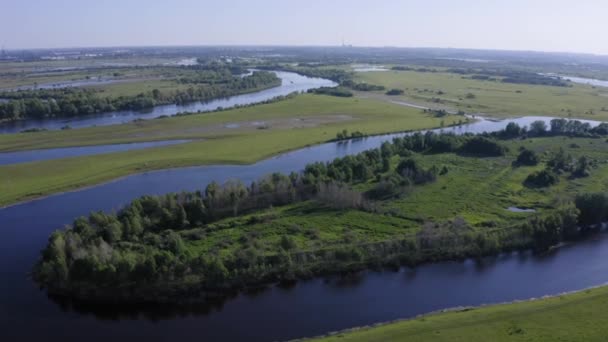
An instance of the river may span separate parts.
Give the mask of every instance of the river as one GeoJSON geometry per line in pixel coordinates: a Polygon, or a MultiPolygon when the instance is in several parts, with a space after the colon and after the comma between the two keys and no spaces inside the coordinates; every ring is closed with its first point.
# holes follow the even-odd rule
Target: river
{"type": "Polygon", "coordinates": [[[576,83],[580,84],[584,84],[594,86],[604,87],[608,87],[608,81],[604,80],[595,79],[579,77],[573,76],[563,75],[552,73],[542,73],[539,75],[542,75],[556,78],[560,78],[576,83]]]}
{"type": "Polygon", "coordinates": [[[21,163],[67,158],[92,155],[143,149],[166,146],[189,142],[192,140],[169,140],[165,141],[134,143],[103,145],[88,146],[47,149],[10,152],[4,152],[0,153],[0,166],[21,163]]]}
{"type": "Polygon", "coordinates": [[[156,106],[147,111],[118,111],[88,116],[83,116],[75,118],[60,118],[37,120],[24,120],[0,124],[0,133],[17,133],[24,130],[36,128],[52,130],[60,129],[65,126],[76,128],[111,125],[130,122],[136,119],[151,119],[163,116],[171,116],[181,112],[205,112],[219,109],[252,104],[263,102],[279,96],[284,96],[294,92],[304,92],[314,88],[336,86],[336,83],[326,79],[307,77],[295,73],[279,71],[274,71],[281,80],[281,85],[276,87],[256,92],[218,99],[206,102],[196,102],[180,105],[175,104],[156,106]]]}
{"type": "MultiPolygon", "coordinates": [[[[88,305],[49,299],[27,276],[52,231],[93,210],[111,211],[144,194],[160,194],[174,191],[203,189],[212,179],[220,182],[235,177],[247,182],[274,171],[288,172],[301,170],[308,162],[328,160],[376,147],[402,133],[335,143],[326,143],[291,152],[250,165],[218,165],[175,169],[143,173],[79,191],[65,193],[0,209],[0,335],[5,340],[27,340],[53,338],[67,340],[145,339],[149,340],[270,341],[315,335],[355,326],[408,317],[447,307],[500,302],[541,296],[579,289],[608,282],[608,239],[603,237],[562,248],[547,256],[534,256],[526,252],[503,255],[478,262],[473,261],[436,263],[397,272],[367,272],[348,278],[332,277],[300,282],[289,288],[272,286],[263,291],[236,295],[222,303],[187,307],[155,306],[150,307],[88,305]]],[[[528,117],[501,121],[482,120],[468,125],[443,129],[457,133],[493,131],[503,128],[511,120],[525,126],[537,119],[548,121],[552,118],[528,117]]]]}
{"type": "Polygon", "coordinates": [[[578,77],[570,76],[560,76],[563,78],[571,81],[576,83],[592,85],[593,86],[608,87],[608,81],[604,80],[593,79],[587,78],[578,77]]]}

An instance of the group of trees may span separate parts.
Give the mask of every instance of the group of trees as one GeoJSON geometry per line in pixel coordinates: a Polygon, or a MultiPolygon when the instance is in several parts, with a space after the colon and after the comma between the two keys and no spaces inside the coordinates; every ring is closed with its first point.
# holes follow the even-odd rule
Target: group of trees
{"type": "Polygon", "coordinates": [[[589,123],[576,120],[570,120],[561,118],[552,119],[548,126],[543,120],[538,120],[531,123],[529,127],[525,126],[521,126],[514,122],[509,122],[504,129],[490,135],[505,139],[533,137],[552,136],[587,137],[596,137],[608,135],[608,123],[601,123],[593,128],[589,123]]]}
{"type": "Polygon", "coordinates": [[[257,69],[270,70],[279,70],[297,73],[305,76],[328,79],[340,84],[347,81],[351,81],[354,73],[341,69],[319,67],[318,65],[303,64],[300,66],[292,66],[277,64],[269,64],[267,65],[262,65],[256,66],[257,69]]]}
{"type": "Polygon", "coordinates": [[[518,165],[533,166],[538,164],[540,160],[539,156],[533,151],[529,149],[525,148],[522,147],[520,153],[514,163],[514,165],[518,165]]]}
{"type": "Polygon", "coordinates": [[[348,130],[344,129],[343,130],[337,133],[336,136],[335,141],[339,141],[353,139],[359,139],[365,137],[367,135],[359,131],[348,132],[348,130]]]}
{"type": "Polygon", "coordinates": [[[156,105],[172,103],[180,104],[195,101],[207,101],[212,99],[226,97],[263,88],[280,85],[280,79],[273,73],[260,71],[244,77],[232,76],[229,71],[216,71],[203,71],[205,76],[214,75],[203,84],[201,79],[192,76],[188,78],[180,78],[178,82],[194,84],[193,86],[183,90],[165,91],[155,89],[132,96],[124,96],[112,97],[102,96],[101,91],[88,88],[74,88],[29,90],[1,93],[0,98],[10,99],[5,103],[0,103],[0,120],[16,120],[29,118],[70,117],[122,110],[140,110],[150,108],[156,105]],[[225,72],[224,76],[219,82],[216,76],[225,72]]]}
{"type": "MultiPolygon", "coordinates": [[[[589,176],[593,163],[587,156],[581,156],[578,158],[574,158],[561,147],[557,152],[552,153],[546,163],[545,169],[534,172],[527,177],[524,184],[530,187],[546,187],[559,183],[559,174],[570,173],[570,178],[580,178],[589,176]]],[[[516,161],[519,165],[535,165],[539,162],[539,158],[534,152],[523,149],[516,161]]]]}
{"type": "Polygon", "coordinates": [[[403,95],[404,93],[404,91],[400,89],[389,89],[385,94],[390,96],[394,96],[403,95]]]}
{"type": "Polygon", "coordinates": [[[407,71],[426,72],[432,72],[430,73],[438,72],[438,70],[433,68],[420,67],[416,68],[407,66],[394,66],[390,69],[396,71],[407,71]]]}
{"type": "Polygon", "coordinates": [[[350,88],[354,90],[361,91],[380,91],[385,90],[385,87],[380,85],[376,85],[367,83],[358,83],[351,80],[346,80],[341,83],[342,86],[350,88]]]}
{"type": "Polygon", "coordinates": [[[535,85],[541,85],[565,87],[572,86],[569,82],[557,77],[553,77],[532,72],[526,71],[507,69],[467,68],[450,68],[445,71],[462,75],[472,75],[471,79],[496,81],[500,79],[504,83],[530,84],[535,85]]]}
{"type": "Polygon", "coordinates": [[[316,88],[308,90],[309,93],[324,95],[336,96],[337,97],[352,97],[354,94],[349,90],[343,87],[319,87],[321,88],[316,88]]]}

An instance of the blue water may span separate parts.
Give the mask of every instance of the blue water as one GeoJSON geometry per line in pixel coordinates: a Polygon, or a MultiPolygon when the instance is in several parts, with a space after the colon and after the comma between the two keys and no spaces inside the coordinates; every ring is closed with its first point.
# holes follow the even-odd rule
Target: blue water
{"type": "Polygon", "coordinates": [[[157,106],[147,111],[118,111],[88,116],[83,116],[75,118],[65,118],[34,120],[25,120],[0,124],[0,133],[17,133],[26,129],[41,128],[52,130],[60,129],[65,126],[76,128],[111,125],[130,122],[136,119],[151,119],[163,116],[171,116],[181,112],[205,112],[219,109],[252,104],[263,102],[274,98],[296,92],[305,92],[312,88],[337,86],[337,84],[329,80],[318,78],[312,78],[289,72],[274,71],[282,82],[280,86],[252,93],[245,94],[204,102],[196,102],[180,105],[176,104],[157,106]]]}
{"type": "MultiPolygon", "coordinates": [[[[534,256],[527,253],[507,254],[477,262],[471,261],[437,263],[397,272],[366,272],[350,278],[334,277],[322,278],[301,282],[290,288],[272,286],[265,291],[240,294],[222,303],[190,306],[104,306],[50,299],[27,276],[52,231],[93,210],[115,211],[133,199],[145,194],[159,194],[176,191],[202,189],[213,180],[222,182],[234,177],[247,182],[269,173],[299,171],[309,162],[324,161],[374,148],[400,134],[337,143],[327,143],[291,152],[250,165],[235,166],[223,165],[184,168],[143,173],[79,191],[60,194],[6,208],[0,210],[0,336],[5,340],[32,340],[49,339],[99,341],[133,339],[152,341],[176,340],[185,341],[273,341],[320,334],[335,330],[412,316],[447,307],[500,302],[541,296],[579,289],[608,282],[608,239],[602,238],[571,245],[546,256],[534,256]]],[[[509,122],[528,123],[538,118],[524,118],[504,121],[482,121],[461,127],[445,129],[459,133],[498,130],[509,122]]]]}
{"type": "Polygon", "coordinates": [[[147,142],[139,143],[118,144],[75,147],[59,148],[51,149],[33,150],[13,152],[0,152],[0,166],[7,165],[30,162],[65,158],[92,155],[143,149],[179,144],[188,142],[191,140],[170,140],[168,141],[147,142]]]}

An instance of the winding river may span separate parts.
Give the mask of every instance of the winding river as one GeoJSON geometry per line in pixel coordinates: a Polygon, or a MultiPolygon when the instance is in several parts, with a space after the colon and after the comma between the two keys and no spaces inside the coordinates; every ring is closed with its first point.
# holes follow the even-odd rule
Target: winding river
{"type": "MultiPolygon", "coordinates": [[[[329,160],[375,147],[401,134],[392,134],[336,143],[327,143],[294,151],[250,165],[219,165],[165,170],[133,175],[116,181],[77,191],[54,195],[46,198],[0,209],[0,330],[0,336],[5,340],[27,340],[53,338],[68,340],[144,339],[149,341],[164,340],[229,341],[236,340],[261,341],[280,340],[320,334],[349,327],[408,317],[447,307],[473,305],[523,299],[575,290],[608,282],[608,238],[603,236],[562,248],[550,255],[536,256],[526,253],[507,254],[479,261],[445,262],[392,272],[368,272],[346,278],[332,277],[300,282],[291,287],[272,286],[264,290],[236,295],[224,302],[186,307],[158,306],[145,307],[112,305],[102,306],[48,298],[27,276],[52,231],[93,210],[113,211],[140,195],[202,189],[212,180],[224,181],[232,177],[247,182],[274,171],[287,172],[301,170],[308,162],[329,160]]],[[[502,121],[481,120],[464,126],[443,129],[456,133],[494,131],[513,121],[525,126],[538,119],[548,121],[552,118],[527,117],[502,121]]]]}
{"type": "Polygon", "coordinates": [[[280,86],[252,93],[245,94],[204,102],[196,102],[180,105],[174,104],[157,106],[147,111],[118,111],[82,117],[35,120],[25,120],[7,123],[0,125],[0,133],[17,133],[24,130],[38,128],[53,130],[60,129],[65,126],[73,128],[79,128],[119,124],[132,121],[136,119],[151,119],[163,116],[171,116],[181,112],[205,112],[219,109],[252,104],[263,102],[279,96],[284,96],[294,92],[304,92],[310,89],[321,87],[332,87],[338,85],[330,80],[303,76],[292,72],[274,71],[282,82],[280,86]]]}

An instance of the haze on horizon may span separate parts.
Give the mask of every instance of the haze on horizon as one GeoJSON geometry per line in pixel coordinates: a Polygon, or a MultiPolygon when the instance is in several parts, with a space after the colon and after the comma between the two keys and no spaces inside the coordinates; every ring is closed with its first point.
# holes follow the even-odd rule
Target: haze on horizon
{"type": "Polygon", "coordinates": [[[367,0],[304,1],[264,0],[257,1],[235,0],[215,1],[175,0],[170,3],[138,0],[108,0],[101,2],[70,0],[9,0],[3,4],[0,14],[0,45],[8,49],[117,46],[208,45],[322,45],[335,46],[344,43],[360,46],[438,47],[592,53],[608,55],[608,46],[600,39],[608,29],[608,21],[604,18],[608,10],[608,3],[604,0],[578,0],[574,6],[570,0],[522,0],[500,1],[466,0],[381,0],[372,2],[367,0]]]}

